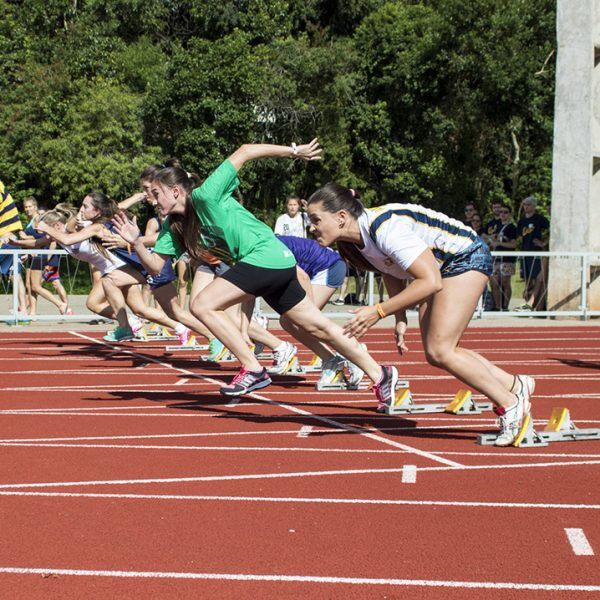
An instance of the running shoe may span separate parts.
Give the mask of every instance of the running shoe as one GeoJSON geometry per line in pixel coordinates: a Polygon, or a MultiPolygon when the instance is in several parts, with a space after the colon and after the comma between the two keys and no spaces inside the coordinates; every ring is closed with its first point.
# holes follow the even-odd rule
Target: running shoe
{"type": "Polygon", "coordinates": [[[176,334],[179,340],[180,347],[181,346],[186,346],[189,340],[190,335],[191,331],[186,326],[181,332],[177,333],[176,334]]]}
{"type": "Polygon", "coordinates": [[[283,342],[281,346],[273,351],[273,362],[271,368],[269,368],[269,373],[281,375],[287,373],[291,368],[296,360],[297,348],[292,344],[288,342],[283,342]]]}
{"type": "Polygon", "coordinates": [[[251,347],[251,349],[256,357],[263,353],[265,347],[263,343],[259,342],[255,342],[251,347]]]}
{"type": "Polygon", "coordinates": [[[222,342],[216,338],[212,338],[209,342],[209,354],[206,359],[207,360],[213,362],[217,362],[223,359],[228,352],[228,349],[224,346],[222,342]]]}
{"type": "Polygon", "coordinates": [[[264,329],[266,330],[268,329],[269,321],[268,317],[264,315],[258,315],[252,318],[264,329]]]}
{"type": "MultiPolygon", "coordinates": [[[[357,365],[349,361],[346,361],[348,372],[348,386],[351,388],[355,388],[359,385],[362,380],[364,375],[364,371],[357,365]]],[[[366,344],[361,344],[361,347],[367,352],[367,348],[366,344]]]]}
{"type": "Polygon", "coordinates": [[[529,416],[531,409],[530,396],[536,384],[532,378],[525,376],[518,376],[517,378],[519,385],[515,395],[516,401],[514,405],[507,409],[503,407],[496,407],[494,410],[498,417],[500,432],[494,443],[497,446],[508,446],[515,442],[521,432],[525,418],[529,416]]]}
{"type": "Polygon", "coordinates": [[[346,362],[342,356],[336,354],[322,364],[322,372],[315,386],[317,390],[320,390],[327,386],[331,386],[344,381],[344,369],[346,362]]]}
{"type": "Polygon", "coordinates": [[[227,396],[238,396],[246,394],[258,389],[268,386],[272,382],[266,369],[264,368],[257,372],[251,371],[243,367],[229,385],[224,386],[220,388],[220,394],[227,396]]]}
{"type": "Polygon", "coordinates": [[[377,411],[381,412],[385,411],[386,406],[391,406],[395,399],[396,389],[396,385],[398,381],[398,373],[396,368],[392,366],[382,366],[382,375],[376,384],[374,384],[373,389],[378,401],[377,411]]]}
{"type": "Polygon", "coordinates": [[[134,338],[134,333],[130,327],[122,327],[118,326],[113,330],[108,332],[103,338],[105,341],[114,342],[120,342],[130,340],[134,338]]]}

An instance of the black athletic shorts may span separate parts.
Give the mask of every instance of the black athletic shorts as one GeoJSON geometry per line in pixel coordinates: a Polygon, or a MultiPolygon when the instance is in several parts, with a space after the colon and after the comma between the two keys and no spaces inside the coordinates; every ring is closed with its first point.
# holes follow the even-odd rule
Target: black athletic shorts
{"type": "Polygon", "coordinates": [[[254,296],[261,296],[280,315],[285,313],[304,299],[306,293],[297,279],[296,267],[285,269],[272,269],[254,266],[243,262],[239,262],[221,275],[221,279],[228,281],[245,292],[254,296]]]}

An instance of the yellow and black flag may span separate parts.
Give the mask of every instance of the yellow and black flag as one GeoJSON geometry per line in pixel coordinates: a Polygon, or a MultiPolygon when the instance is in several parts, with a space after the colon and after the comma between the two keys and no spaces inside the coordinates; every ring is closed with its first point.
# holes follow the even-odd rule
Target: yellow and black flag
{"type": "Polygon", "coordinates": [[[22,226],[19,217],[18,211],[14,202],[9,192],[6,190],[2,181],[0,181],[0,193],[1,197],[0,206],[0,236],[2,236],[9,232],[14,231],[21,230],[22,226]]]}

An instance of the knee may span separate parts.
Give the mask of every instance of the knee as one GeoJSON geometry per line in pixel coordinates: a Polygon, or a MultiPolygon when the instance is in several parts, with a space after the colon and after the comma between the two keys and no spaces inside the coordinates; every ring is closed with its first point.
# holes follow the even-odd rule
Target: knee
{"type": "Polygon", "coordinates": [[[425,356],[428,363],[433,366],[441,368],[445,368],[450,364],[453,353],[453,350],[445,346],[433,346],[425,348],[425,356]]]}
{"type": "Polygon", "coordinates": [[[320,321],[318,323],[310,324],[304,327],[303,328],[312,336],[317,339],[321,341],[331,341],[334,337],[334,324],[328,320],[320,321]]]}

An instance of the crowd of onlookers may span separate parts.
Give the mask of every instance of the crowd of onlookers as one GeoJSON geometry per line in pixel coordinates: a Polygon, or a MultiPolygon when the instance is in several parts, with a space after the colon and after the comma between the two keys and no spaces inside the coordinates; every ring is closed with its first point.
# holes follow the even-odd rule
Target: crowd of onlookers
{"type": "MultiPolygon", "coordinates": [[[[472,227],[488,245],[493,252],[538,252],[548,250],[549,230],[549,220],[538,212],[536,197],[530,196],[522,200],[518,216],[513,217],[511,205],[498,200],[492,202],[491,210],[485,222],[473,203],[467,203],[464,208],[464,222],[472,227]]],[[[523,303],[514,308],[519,311],[544,310],[546,301],[547,275],[548,262],[546,257],[523,256],[517,261],[517,256],[501,255],[494,258],[494,271],[490,281],[490,288],[484,299],[486,310],[499,311],[508,310],[512,295],[512,279],[518,265],[520,277],[524,282],[523,303]]]]}

